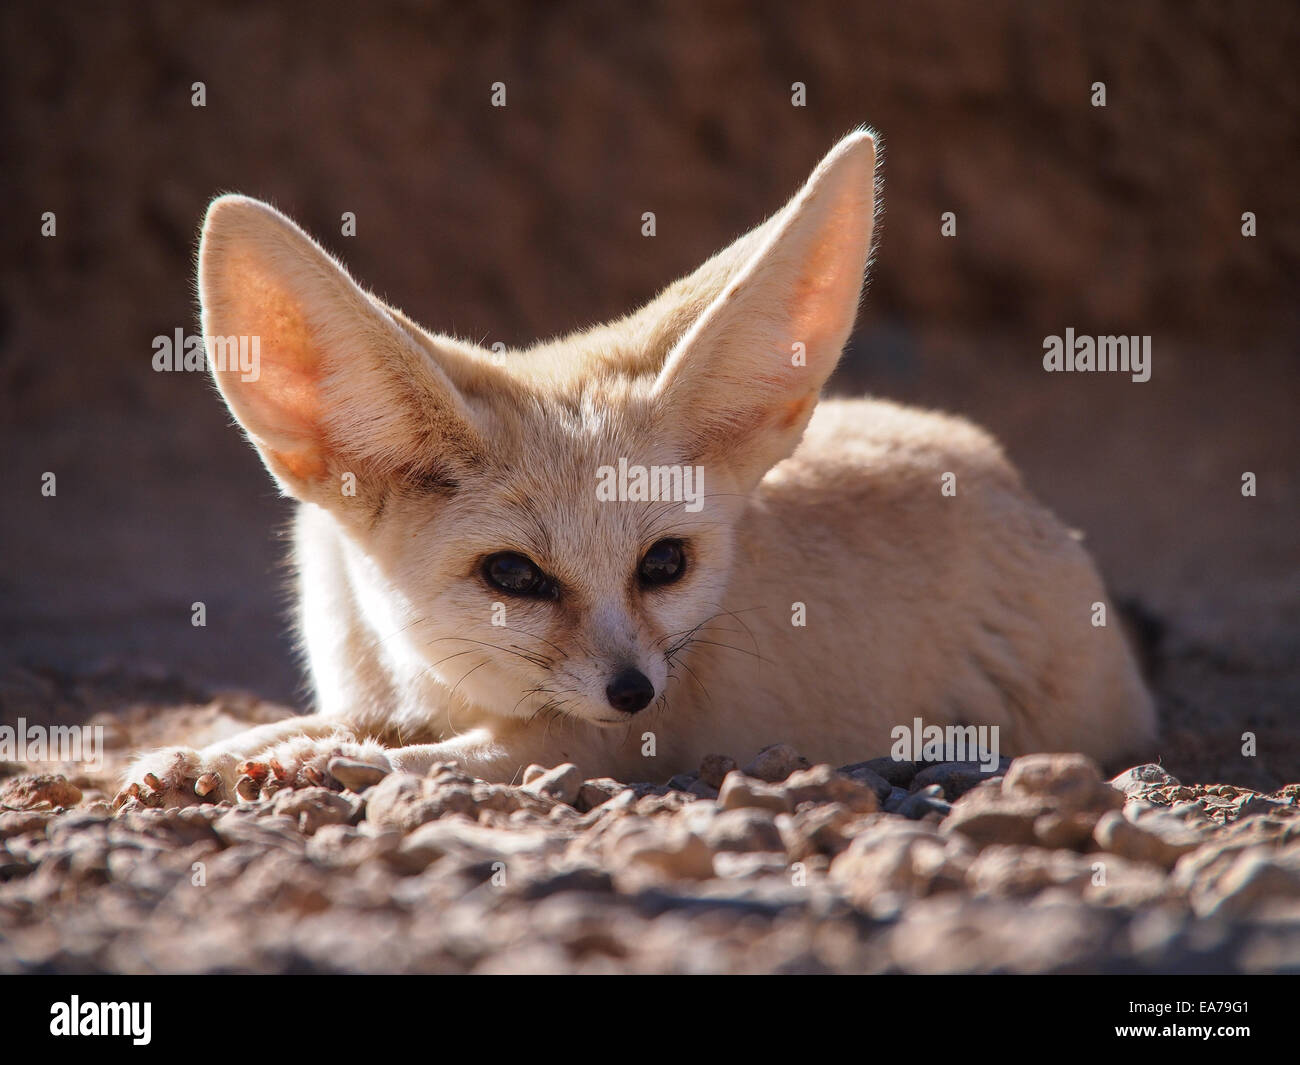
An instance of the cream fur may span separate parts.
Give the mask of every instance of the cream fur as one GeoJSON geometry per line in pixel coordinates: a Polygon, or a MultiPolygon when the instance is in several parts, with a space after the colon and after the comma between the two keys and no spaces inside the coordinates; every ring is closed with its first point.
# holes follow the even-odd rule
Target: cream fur
{"type": "Polygon", "coordinates": [[[834,764],[885,754],[898,723],[1000,725],[1003,753],[1074,749],[1108,761],[1154,740],[1154,708],[1116,626],[1092,627],[1092,604],[1108,598],[1079,540],[1030,496],[994,441],[966,421],[874,400],[815,402],[852,328],[873,236],[876,145],[864,131],[842,140],[781,212],[623,321],[512,353],[501,363],[474,345],[426,332],[358,288],[338,264],[271,206],[237,196],[213,201],[199,254],[204,334],[261,336],[263,376],[255,383],[217,372],[217,385],[283,490],[301,501],[295,539],[302,636],[317,696],[317,713],[250,732],[204,752],[157,751],[133,767],[131,781],[152,773],[172,802],[202,776],[214,795],[231,794],[238,760],[278,752],[291,774],[336,755],[418,771],[449,759],[490,780],[513,780],[527,764],[576,761],[587,774],[662,780],[716,751],[742,758],[778,740],[834,764]],[[622,457],[639,464],[697,464],[705,470],[706,506],[695,515],[672,503],[599,502],[595,470],[622,457]],[[487,585],[480,561],[500,549],[524,553],[561,584],[558,601],[519,600],[487,585]],[[688,571],[679,583],[646,591],[633,578],[641,554],[666,535],[687,543],[688,571]],[[612,709],[603,693],[610,674],[631,663],[654,683],[656,701],[634,716],[612,709]],[[957,474],[957,496],[941,495],[942,473],[957,474]],[[793,603],[806,604],[807,626],[792,626],[793,603]],[[504,603],[507,627],[493,626],[493,603],[504,603]],[[339,490],[347,473],[356,476],[356,495],[339,490]],[[666,654],[688,632],[695,641],[666,654]]]}

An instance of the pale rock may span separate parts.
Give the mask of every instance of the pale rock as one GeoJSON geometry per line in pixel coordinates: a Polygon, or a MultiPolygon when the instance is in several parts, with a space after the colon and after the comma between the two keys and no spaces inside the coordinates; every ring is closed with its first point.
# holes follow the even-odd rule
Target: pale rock
{"type": "Polygon", "coordinates": [[[461,816],[451,816],[420,826],[408,834],[399,847],[399,853],[408,870],[414,873],[445,856],[450,856],[459,865],[502,862],[507,865],[524,857],[542,857],[559,854],[565,848],[565,841],[542,830],[500,830],[487,828],[461,816]]]}
{"type": "Polygon", "coordinates": [[[714,817],[703,833],[703,838],[712,851],[746,852],[767,851],[785,852],[785,845],[774,814],[768,810],[753,807],[725,810],[714,817]]]}
{"type": "Polygon", "coordinates": [[[1039,796],[1004,796],[996,784],[973,789],[956,802],[939,830],[945,835],[960,834],[980,846],[995,844],[1012,844],[1031,845],[1037,842],[1035,827],[1037,819],[1045,813],[1051,812],[1051,806],[1039,796]]]}
{"type": "Polygon", "coordinates": [[[1274,900],[1300,900],[1300,841],[1280,848],[1267,845],[1234,844],[1222,845],[1215,841],[1184,857],[1175,868],[1173,878],[1175,884],[1185,889],[1196,913],[1201,916],[1244,916],[1256,911],[1263,903],[1274,900]]]}
{"type": "Polygon", "coordinates": [[[842,885],[850,900],[860,907],[866,906],[875,896],[888,892],[902,892],[911,896],[924,896],[937,892],[957,889],[962,886],[974,850],[962,839],[945,839],[927,825],[891,819],[872,825],[853,839],[847,849],[833,860],[830,869],[831,880],[842,885]]]}
{"type": "Polygon", "coordinates": [[[0,782],[0,807],[10,810],[30,810],[44,807],[50,809],[75,806],[82,798],[82,791],[60,774],[25,774],[0,782]]]}
{"type": "Polygon", "coordinates": [[[625,791],[631,792],[626,785],[610,778],[593,778],[583,782],[577,797],[576,806],[580,811],[589,812],[600,807],[625,791]]]}
{"type": "Polygon", "coordinates": [[[635,806],[637,813],[646,816],[651,816],[662,813],[674,813],[697,801],[696,796],[686,792],[670,791],[665,794],[647,794],[638,799],[635,806]]]}
{"type": "Polygon", "coordinates": [[[360,809],[343,796],[323,787],[308,787],[287,789],[277,792],[271,803],[272,812],[292,819],[304,835],[313,835],[324,825],[350,824],[360,809]]]}
{"type": "Polygon", "coordinates": [[[984,848],[971,863],[966,874],[966,882],[976,894],[1000,897],[1028,896],[1048,888],[1065,888],[1077,896],[1092,877],[1091,864],[1086,858],[1071,851],[1045,849],[1033,846],[994,844],[984,848]]]}
{"type": "Polygon", "coordinates": [[[1035,841],[1041,846],[1051,848],[1068,848],[1074,850],[1085,850],[1091,842],[1099,814],[1093,811],[1083,811],[1068,813],[1049,811],[1040,815],[1034,822],[1035,841]]]}
{"type": "Polygon", "coordinates": [[[1082,894],[1085,901],[1109,907],[1135,909],[1182,898],[1182,892],[1176,889],[1164,871],[1153,865],[1126,860],[1113,854],[1094,852],[1084,856],[1093,872],[1082,894]]]}
{"type": "Polygon", "coordinates": [[[0,813],[0,841],[30,832],[43,831],[48,823],[57,816],[52,811],[6,810],[0,813]]]}
{"type": "Polygon", "coordinates": [[[1101,811],[1122,807],[1123,796],[1103,781],[1097,763],[1083,754],[1035,754],[1017,758],[1010,764],[1002,784],[1003,794],[1009,797],[1030,797],[1049,801],[1060,812],[1073,812],[1090,809],[1101,811]]]}
{"type": "Polygon", "coordinates": [[[796,809],[803,803],[839,803],[856,813],[870,813],[879,810],[879,804],[875,790],[865,784],[839,773],[829,765],[823,764],[790,773],[781,786],[788,798],[792,808],[796,809]]]}
{"type": "Polygon", "coordinates": [[[792,816],[778,815],[775,822],[781,832],[787,853],[792,860],[802,860],[813,854],[837,855],[848,846],[853,827],[863,822],[861,818],[840,804],[832,803],[804,808],[792,816]]]}
{"type": "Polygon", "coordinates": [[[402,832],[407,832],[441,815],[438,805],[427,792],[426,778],[403,772],[393,772],[367,791],[366,821],[377,826],[394,828],[402,832]]]}
{"type": "Polygon", "coordinates": [[[726,777],[720,790],[718,801],[723,809],[735,809],[747,807],[766,809],[776,812],[789,812],[791,808],[790,798],[783,789],[747,776],[739,771],[734,771],[726,777]]]}
{"type": "Polygon", "coordinates": [[[639,831],[626,833],[612,842],[609,853],[616,879],[630,874],[628,879],[635,883],[644,879],[703,880],[713,876],[713,862],[711,849],[700,836],[681,825],[651,821],[650,825],[639,831]]]}
{"type": "Polygon", "coordinates": [[[1178,786],[1180,781],[1157,764],[1148,763],[1133,767],[1111,779],[1109,785],[1127,796],[1140,795],[1153,787],[1178,786]]]}
{"type": "Polygon", "coordinates": [[[774,876],[788,874],[789,868],[783,854],[760,850],[752,852],[720,851],[714,854],[714,864],[715,876],[729,880],[759,880],[774,876]]]}
{"type": "Polygon", "coordinates": [[[584,782],[583,776],[579,768],[573,763],[564,763],[524,782],[522,791],[572,806],[577,799],[584,782]]]}
{"type": "Polygon", "coordinates": [[[1133,822],[1118,811],[1108,811],[1098,820],[1092,836],[1100,849],[1134,861],[1152,864],[1170,871],[1183,855],[1195,850],[1202,844],[1202,838],[1170,815],[1160,812],[1151,813],[1133,822]]]}
{"type": "Polygon", "coordinates": [[[1254,817],[1262,815],[1275,815],[1289,817],[1293,817],[1300,813],[1294,803],[1277,801],[1258,794],[1248,793],[1239,798],[1235,804],[1237,808],[1237,818],[1243,818],[1254,817]]]}

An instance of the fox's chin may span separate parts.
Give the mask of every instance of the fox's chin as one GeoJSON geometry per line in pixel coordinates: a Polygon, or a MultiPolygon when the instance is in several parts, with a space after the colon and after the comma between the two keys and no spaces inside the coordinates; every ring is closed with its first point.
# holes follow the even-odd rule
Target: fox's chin
{"type": "MultiPolygon", "coordinates": [[[[598,707],[587,705],[575,706],[571,704],[563,709],[563,715],[570,720],[582,722],[601,729],[611,729],[626,725],[631,718],[627,715],[608,709],[603,711],[598,707]]],[[[523,716],[528,716],[538,711],[526,711],[523,716]]],[[[543,703],[543,709],[548,704],[543,703]]]]}
{"type": "Polygon", "coordinates": [[[605,729],[611,729],[625,725],[631,720],[627,715],[604,717],[581,715],[583,720],[597,727],[605,729]]]}

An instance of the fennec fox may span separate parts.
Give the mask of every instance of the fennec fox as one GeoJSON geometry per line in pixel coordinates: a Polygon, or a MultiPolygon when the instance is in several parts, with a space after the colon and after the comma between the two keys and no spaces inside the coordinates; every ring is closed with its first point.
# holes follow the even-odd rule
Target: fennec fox
{"type": "Polygon", "coordinates": [[[299,502],[295,539],[300,624],[316,696],[316,712],[252,730],[205,750],[164,749],[137,761],[124,792],[154,804],[254,795],[262,781],[348,783],[448,760],[489,781],[512,781],[531,763],[576,762],[586,774],[661,781],[715,751],[743,758],[776,741],[835,764],[886,754],[900,723],[998,725],[1003,753],[1070,749],[1108,760],[1153,740],[1154,709],[1116,625],[1094,626],[1094,603],[1108,601],[1095,568],[1076,538],[1028,493],[994,440],[967,421],[871,399],[817,402],[853,326],[872,244],[876,153],[872,135],[859,130],[838,143],[785,208],[633,314],[616,322],[504,355],[427,331],[358,287],[335,260],[271,206],[236,195],[215,199],[206,216],[199,259],[202,323],[217,386],[281,489],[299,502]],[[221,366],[212,338],[260,337],[260,376],[221,366]]]}

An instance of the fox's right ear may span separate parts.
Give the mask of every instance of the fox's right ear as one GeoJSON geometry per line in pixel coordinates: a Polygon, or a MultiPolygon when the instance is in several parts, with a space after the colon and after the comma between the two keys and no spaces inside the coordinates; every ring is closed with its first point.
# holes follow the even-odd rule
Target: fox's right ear
{"type": "Polygon", "coordinates": [[[778,215],[724,253],[729,264],[740,250],[747,256],[669,353],[653,389],[667,432],[675,434],[691,461],[725,465],[751,484],[794,450],[809,420],[822,387],[833,370],[854,323],[873,237],[876,150],[873,135],[861,130],[844,138],[822,161],[800,191],[778,215]]]}
{"type": "Polygon", "coordinates": [[[386,476],[402,469],[432,444],[449,466],[480,449],[481,438],[463,398],[402,321],[353,282],[342,267],[291,221],[266,203],[241,196],[224,196],[212,201],[206,216],[200,248],[198,275],[203,331],[216,385],[284,492],[305,501],[337,500],[341,474],[386,476]],[[245,349],[259,351],[258,364],[248,373],[226,355],[241,338],[248,338],[245,349]]]}

